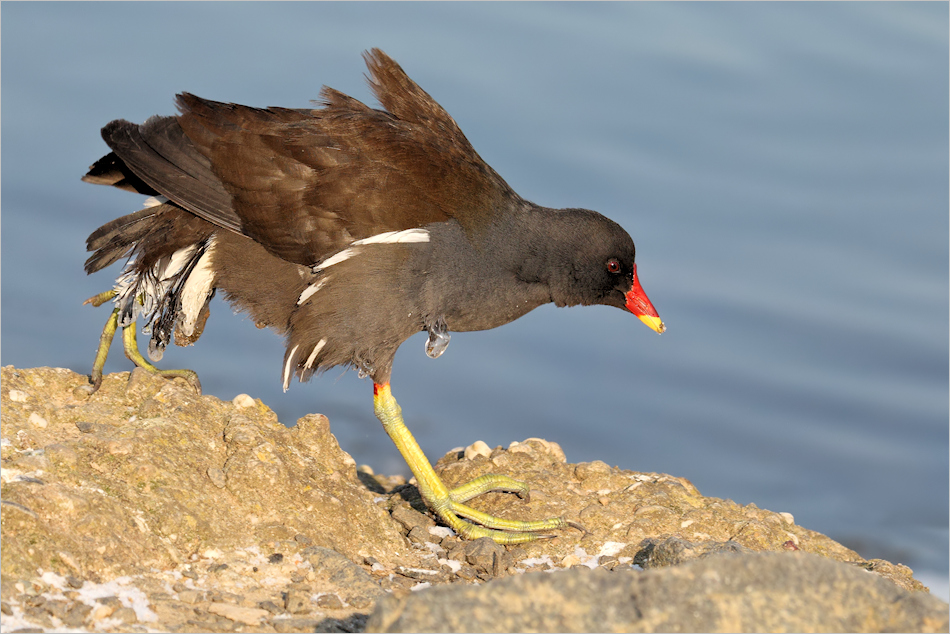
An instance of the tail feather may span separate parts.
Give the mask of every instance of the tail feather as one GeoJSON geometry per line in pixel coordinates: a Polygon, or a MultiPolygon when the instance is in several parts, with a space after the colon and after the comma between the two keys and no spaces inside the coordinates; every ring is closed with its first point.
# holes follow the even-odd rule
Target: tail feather
{"type": "Polygon", "coordinates": [[[157,191],[134,174],[114,152],[110,152],[90,166],[88,173],[82,177],[82,181],[90,183],[111,186],[127,191],[153,196],[158,195],[157,191]]]}
{"type": "MultiPolygon", "coordinates": [[[[199,153],[187,138],[174,117],[153,117],[140,126],[124,120],[113,120],[102,129],[102,136],[124,168],[128,170],[183,208],[200,217],[219,226],[241,233],[242,222],[232,208],[230,195],[211,169],[209,160],[199,153]]],[[[93,176],[99,183],[111,175],[106,164],[103,168],[104,176],[93,176]]]]}
{"type": "Polygon", "coordinates": [[[104,225],[92,233],[87,239],[86,246],[88,251],[95,252],[87,260],[84,267],[87,274],[94,273],[131,254],[134,245],[152,230],[155,220],[155,216],[162,210],[156,207],[149,207],[116,219],[104,225]]]}
{"type": "Polygon", "coordinates": [[[230,196],[212,170],[208,159],[200,153],[184,134],[175,117],[152,117],[141,126],[117,119],[103,128],[102,135],[112,151],[92,165],[82,180],[150,196],[145,208],[106,223],[87,236],[86,247],[92,253],[85,263],[86,274],[94,273],[126,257],[128,261],[116,281],[114,303],[118,311],[118,326],[127,327],[140,318],[145,330],[150,332],[149,356],[157,362],[175,332],[175,344],[190,345],[200,336],[208,311],[208,302],[214,294],[214,274],[209,265],[217,226],[240,232],[240,220],[231,208],[230,196]]]}

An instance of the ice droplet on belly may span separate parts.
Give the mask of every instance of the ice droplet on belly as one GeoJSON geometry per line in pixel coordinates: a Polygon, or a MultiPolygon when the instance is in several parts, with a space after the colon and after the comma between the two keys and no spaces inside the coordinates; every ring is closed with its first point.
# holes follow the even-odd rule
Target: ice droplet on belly
{"type": "Polygon", "coordinates": [[[427,326],[429,336],[426,345],[426,353],[429,357],[434,359],[439,357],[445,351],[449,344],[451,338],[444,320],[440,318],[433,324],[427,326]]]}

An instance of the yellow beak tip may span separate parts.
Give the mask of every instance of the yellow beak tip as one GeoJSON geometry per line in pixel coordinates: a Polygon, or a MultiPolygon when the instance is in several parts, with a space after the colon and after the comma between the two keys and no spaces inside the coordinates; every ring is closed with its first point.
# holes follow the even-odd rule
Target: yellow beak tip
{"type": "Polygon", "coordinates": [[[647,315],[639,315],[638,318],[650,328],[659,334],[664,333],[666,329],[665,325],[659,317],[647,315]]]}

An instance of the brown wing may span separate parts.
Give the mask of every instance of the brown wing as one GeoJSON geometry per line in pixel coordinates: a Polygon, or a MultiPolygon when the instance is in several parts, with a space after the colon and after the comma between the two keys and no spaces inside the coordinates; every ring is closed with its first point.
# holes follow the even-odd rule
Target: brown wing
{"type": "Polygon", "coordinates": [[[386,111],[372,109],[355,99],[328,88],[322,89],[323,107],[315,110],[259,109],[204,100],[189,94],[179,95],[179,125],[198,153],[207,158],[211,170],[229,196],[234,215],[240,219],[240,230],[285,260],[311,265],[355,240],[386,231],[401,230],[455,218],[471,233],[476,233],[505,198],[517,197],[504,181],[478,156],[453,119],[390,58],[377,49],[364,55],[370,72],[370,85],[386,111]]]}
{"type": "Polygon", "coordinates": [[[205,220],[240,233],[242,229],[241,219],[234,213],[230,196],[212,170],[209,159],[200,153],[184,134],[175,118],[154,116],[140,126],[121,119],[112,121],[102,129],[102,137],[113,151],[95,163],[83,178],[86,182],[109,185],[149,195],[160,194],[205,220]]]}

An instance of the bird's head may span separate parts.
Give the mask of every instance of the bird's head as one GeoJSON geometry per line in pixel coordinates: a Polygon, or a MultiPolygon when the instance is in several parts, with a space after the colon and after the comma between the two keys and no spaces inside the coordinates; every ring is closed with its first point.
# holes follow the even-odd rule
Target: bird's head
{"type": "Polygon", "coordinates": [[[561,242],[560,257],[565,266],[560,267],[562,280],[552,281],[552,298],[557,305],[610,305],[629,311],[657,333],[663,333],[666,328],[640,284],[635,261],[635,246],[629,234],[616,223],[596,212],[579,210],[564,210],[565,218],[571,215],[571,220],[556,228],[561,242]]]}

